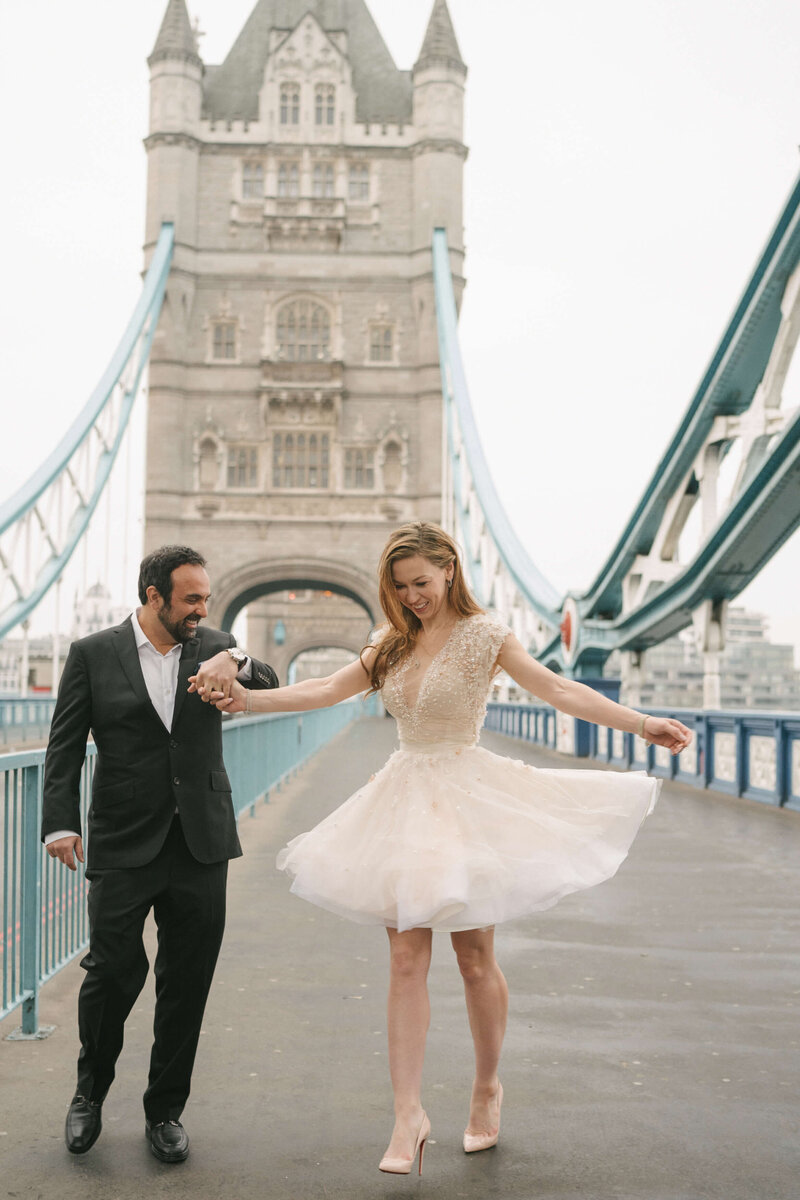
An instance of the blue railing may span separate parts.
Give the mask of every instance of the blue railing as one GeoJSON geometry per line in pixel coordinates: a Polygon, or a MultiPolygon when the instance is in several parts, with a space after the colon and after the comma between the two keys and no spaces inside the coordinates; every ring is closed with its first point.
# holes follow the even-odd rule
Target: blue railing
{"type": "Polygon", "coordinates": [[[54,697],[10,697],[0,698],[0,744],[7,745],[43,737],[49,728],[55,703],[54,697]]]}
{"type": "Polygon", "coordinates": [[[646,770],[652,774],[700,788],[715,790],[800,811],[800,714],[756,712],[671,709],[648,709],[653,715],[675,717],[694,731],[693,743],[684,754],[673,756],[663,748],[651,746],[632,734],[600,727],[570,718],[545,705],[491,703],[488,707],[486,729],[581,757],[587,757],[625,769],[646,770]]]}
{"type": "MultiPolygon", "coordinates": [[[[40,840],[42,785],[45,750],[0,756],[0,784],[2,855],[0,950],[0,1020],[21,1004],[22,1028],[10,1037],[42,1037],[48,1030],[39,1026],[38,1009],[40,986],[86,947],[89,935],[85,901],[87,886],[82,868],[72,872],[46,854],[40,840]]],[[[377,702],[374,696],[365,702],[358,698],[330,708],[303,714],[276,714],[226,720],[223,729],[224,750],[237,815],[255,812],[256,805],[287,780],[307,759],[356,718],[377,713],[377,702]]],[[[81,781],[82,826],[85,830],[96,756],[95,747],[89,744],[81,781]]]]}

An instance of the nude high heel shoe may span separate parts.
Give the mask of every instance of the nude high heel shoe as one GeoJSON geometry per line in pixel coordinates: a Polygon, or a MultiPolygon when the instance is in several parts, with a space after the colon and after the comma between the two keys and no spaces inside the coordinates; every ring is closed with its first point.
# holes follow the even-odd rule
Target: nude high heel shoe
{"type": "Polygon", "coordinates": [[[488,1133],[472,1134],[466,1129],[463,1140],[463,1148],[466,1153],[473,1153],[493,1147],[497,1144],[499,1138],[500,1122],[500,1112],[503,1096],[502,1084],[498,1084],[497,1103],[497,1130],[493,1135],[488,1133]]]}
{"type": "Polygon", "coordinates": [[[405,1174],[410,1174],[412,1166],[419,1151],[419,1175],[422,1175],[422,1163],[425,1144],[431,1132],[431,1127],[427,1115],[424,1113],[412,1155],[410,1160],[396,1158],[384,1157],[379,1164],[379,1170],[386,1173],[405,1174]]]}

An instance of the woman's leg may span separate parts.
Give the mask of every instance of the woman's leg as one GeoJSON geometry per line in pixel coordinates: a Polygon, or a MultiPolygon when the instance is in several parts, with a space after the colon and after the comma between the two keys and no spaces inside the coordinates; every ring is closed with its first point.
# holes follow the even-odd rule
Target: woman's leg
{"type": "Polygon", "coordinates": [[[498,1126],[499,1099],[497,1070],[506,1026],[508,1003],[507,984],[494,956],[494,929],[452,933],[451,938],[464,983],[466,1002],[475,1051],[475,1073],[467,1132],[474,1134],[494,1134],[498,1126]]]}
{"type": "Polygon", "coordinates": [[[432,935],[430,930],[417,928],[400,933],[387,928],[390,946],[390,978],[388,998],[388,1039],[390,1072],[393,1090],[396,1122],[386,1157],[411,1159],[422,1118],[421,1085],[426,1037],[430,1019],[430,1007],[427,988],[427,977],[431,956],[432,935]]]}

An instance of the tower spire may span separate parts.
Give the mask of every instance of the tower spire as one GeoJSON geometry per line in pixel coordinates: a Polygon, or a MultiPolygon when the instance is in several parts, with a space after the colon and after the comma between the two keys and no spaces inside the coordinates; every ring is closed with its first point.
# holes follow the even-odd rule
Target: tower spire
{"type": "Polygon", "coordinates": [[[168,0],[166,11],[152,52],[148,60],[149,66],[162,59],[176,57],[201,64],[201,60],[198,53],[197,40],[189,18],[185,0],[168,0]]]}
{"type": "Polygon", "coordinates": [[[435,62],[442,63],[466,70],[458,44],[446,0],[435,0],[418,59],[414,67],[415,72],[435,62]]]}

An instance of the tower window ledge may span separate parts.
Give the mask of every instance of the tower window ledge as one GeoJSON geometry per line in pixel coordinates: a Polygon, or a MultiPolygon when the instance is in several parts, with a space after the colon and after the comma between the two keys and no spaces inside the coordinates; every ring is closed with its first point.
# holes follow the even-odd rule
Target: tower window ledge
{"type": "Polygon", "coordinates": [[[342,390],[344,366],[340,360],[295,361],[261,360],[261,387],[302,388],[307,390],[309,386],[320,385],[327,389],[342,390]]]}
{"type": "Polygon", "coordinates": [[[291,198],[269,197],[265,201],[264,212],[267,218],[284,219],[288,217],[294,220],[327,218],[344,223],[345,213],[345,201],[340,197],[315,197],[303,196],[291,198]]]}

